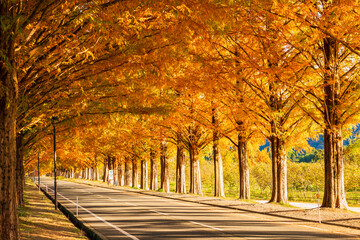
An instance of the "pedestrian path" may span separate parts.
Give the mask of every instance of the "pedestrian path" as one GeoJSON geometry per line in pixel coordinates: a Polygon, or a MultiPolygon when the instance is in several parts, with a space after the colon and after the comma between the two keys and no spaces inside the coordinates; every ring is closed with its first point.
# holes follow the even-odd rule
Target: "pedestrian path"
{"type": "MultiPolygon", "coordinates": [[[[289,206],[290,205],[301,208],[308,209],[317,208],[318,206],[318,204],[317,203],[301,202],[289,202],[289,206]]],[[[360,207],[349,207],[348,209],[351,211],[360,213],[360,207]]],[[[261,203],[266,203],[269,201],[265,200],[255,200],[256,202],[261,203]]]]}

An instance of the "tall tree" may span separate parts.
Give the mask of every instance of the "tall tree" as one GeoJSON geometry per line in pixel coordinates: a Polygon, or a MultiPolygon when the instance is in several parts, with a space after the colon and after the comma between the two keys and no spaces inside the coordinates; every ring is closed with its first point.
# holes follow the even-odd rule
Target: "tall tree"
{"type": "Polygon", "coordinates": [[[176,165],[176,192],[179,193],[186,193],[185,171],[186,166],[186,162],[183,142],[181,141],[181,137],[178,135],[182,133],[177,133],[177,139],[176,137],[177,143],[176,147],[177,145],[176,165]]]}
{"type": "Polygon", "coordinates": [[[150,150],[150,190],[157,190],[158,186],[158,182],[157,177],[158,167],[156,159],[156,155],[155,150],[154,151],[152,147],[150,150]]]}
{"type": "Polygon", "coordinates": [[[219,143],[219,124],[218,120],[217,111],[215,107],[214,106],[212,110],[213,112],[212,116],[213,132],[213,149],[214,169],[215,182],[214,187],[215,187],[214,191],[214,195],[220,197],[225,197],[223,179],[223,165],[222,160],[219,143]]]}
{"type": "Polygon", "coordinates": [[[22,9],[18,1],[0,1],[0,15],[2,16],[0,20],[0,83],[0,190],[0,239],[20,239],[19,230],[19,225],[16,190],[16,137],[16,118],[17,108],[18,86],[17,69],[15,59],[15,50],[16,38],[18,34],[18,23],[19,13],[22,9]]]}
{"type": "MultiPolygon", "coordinates": [[[[359,111],[358,102],[359,102],[358,93],[359,58],[360,54],[357,50],[359,46],[358,37],[359,31],[354,20],[360,16],[354,9],[359,7],[358,2],[330,1],[320,1],[297,3],[280,4],[279,8],[291,10],[286,18],[290,19],[290,29],[284,33],[288,43],[298,51],[303,57],[303,63],[308,65],[306,75],[311,76],[298,83],[298,87],[311,105],[301,107],[323,129],[324,139],[325,183],[322,207],[339,208],[347,208],[344,183],[343,140],[342,128],[356,124],[359,111]]],[[[280,13],[279,9],[274,10],[275,14],[280,13]]],[[[282,11],[280,15],[285,17],[282,11]]]]}
{"type": "Polygon", "coordinates": [[[165,139],[159,144],[161,144],[160,149],[161,176],[161,188],[162,188],[164,192],[170,192],[169,171],[169,163],[168,148],[168,144],[165,139]]]}

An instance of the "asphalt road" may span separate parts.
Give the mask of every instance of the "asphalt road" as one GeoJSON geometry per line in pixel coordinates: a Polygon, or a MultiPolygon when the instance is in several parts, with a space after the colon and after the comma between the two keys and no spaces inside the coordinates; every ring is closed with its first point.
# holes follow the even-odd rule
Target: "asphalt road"
{"type": "MultiPolygon", "coordinates": [[[[274,217],[265,217],[259,214],[230,210],[177,200],[168,199],[131,192],[108,189],[64,181],[58,181],[58,201],[71,211],[76,213],[76,198],[79,204],[78,211],[79,217],[109,239],[154,239],[158,240],[165,239],[287,239],[358,239],[354,236],[327,232],[315,227],[307,226],[298,221],[274,217]]],[[[41,183],[47,185],[52,196],[53,180],[48,178],[41,178],[41,183]]]]}

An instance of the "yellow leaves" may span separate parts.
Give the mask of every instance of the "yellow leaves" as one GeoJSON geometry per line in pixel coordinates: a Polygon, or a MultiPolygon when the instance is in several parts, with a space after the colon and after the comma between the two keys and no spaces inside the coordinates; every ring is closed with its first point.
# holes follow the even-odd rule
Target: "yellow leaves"
{"type": "Polygon", "coordinates": [[[190,14],[192,13],[191,9],[186,6],[185,4],[182,4],[178,6],[175,8],[181,12],[181,13],[186,14],[190,14]]]}

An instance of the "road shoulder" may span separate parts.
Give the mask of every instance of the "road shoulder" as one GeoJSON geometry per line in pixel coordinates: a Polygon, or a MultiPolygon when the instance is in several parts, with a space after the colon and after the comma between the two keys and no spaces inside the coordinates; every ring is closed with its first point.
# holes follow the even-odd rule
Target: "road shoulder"
{"type": "Polygon", "coordinates": [[[54,239],[55,235],[57,240],[73,240],[88,239],[83,233],[83,232],[74,226],[60,211],[56,211],[53,204],[46,197],[43,193],[39,191],[31,181],[32,180],[27,179],[25,185],[25,190],[24,194],[25,200],[25,207],[20,208],[19,214],[20,220],[20,229],[21,239],[30,239],[43,240],[54,239]]]}

